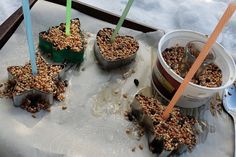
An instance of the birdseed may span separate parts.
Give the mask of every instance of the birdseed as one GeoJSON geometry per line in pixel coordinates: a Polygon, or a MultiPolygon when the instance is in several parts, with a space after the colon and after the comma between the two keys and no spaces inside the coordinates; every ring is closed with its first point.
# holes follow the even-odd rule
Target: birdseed
{"type": "Polygon", "coordinates": [[[105,28],[99,31],[96,40],[97,38],[97,43],[100,49],[100,52],[105,59],[109,61],[113,61],[117,60],[126,59],[132,56],[136,53],[139,48],[139,44],[138,43],[133,37],[129,36],[117,36],[112,44],[110,40],[113,32],[113,29],[107,28],[105,28]]]}
{"type": "Polygon", "coordinates": [[[80,29],[80,23],[79,19],[74,19],[72,20],[71,21],[70,30],[70,34],[68,37],[65,33],[65,29],[66,25],[65,23],[62,23],[58,26],[50,28],[47,32],[44,32],[39,35],[43,38],[43,39],[48,41],[53,44],[56,49],[59,50],[67,49],[69,48],[75,52],[79,52],[84,49],[84,44],[86,43],[84,39],[83,35],[80,29]]]}
{"type": "MultiPolygon", "coordinates": [[[[201,74],[197,76],[195,75],[191,81],[192,82],[198,85],[205,86],[211,88],[220,87],[222,84],[222,72],[220,68],[215,64],[210,64],[205,67],[205,68],[201,73],[201,74]]],[[[180,74],[181,70],[181,62],[184,56],[184,47],[179,46],[177,45],[176,47],[166,48],[162,53],[163,57],[165,61],[171,68],[177,74],[181,76],[180,74]]],[[[187,74],[183,74],[183,79],[186,75],[187,74]]]]}
{"type": "MultiPolygon", "coordinates": [[[[54,98],[55,98],[60,101],[62,101],[65,99],[64,95],[66,86],[64,81],[58,79],[58,74],[62,71],[63,67],[60,65],[50,65],[45,62],[39,52],[36,55],[36,62],[38,73],[36,76],[32,75],[32,72],[30,63],[28,63],[23,66],[14,66],[8,67],[8,71],[11,76],[12,74],[12,80],[8,80],[3,91],[3,95],[7,97],[12,97],[16,95],[19,95],[27,91],[34,89],[41,91],[39,92],[44,92],[49,94],[53,94],[54,98]]],[[[30,95],[26,98],[25,99],[21,105],[21,108],[29,112],[34,113],[35,113],[41,110],[41,109],[46,110],[50,107],[48,103],[44,101],[44,99],[40,97],[38,96],[40,95],[32,95],[34,94],[30,95]]]]}
{"type": "MultiPolygon", "coordinates": [[[[146,116],[150,118],[153,124],[153,128],[150,130],[152,130],[155,137],[155,140],[159,140],[162,139],[163,141],[163,145],[165,150],[170,151],[176,150],[182,144],[187,145],[189,149],[191,149],[195,146],[196,142],[196,137],[193,128],[196,122],[196,120],[195,119],[188,116],[181,115],[180,111],[178,108],[174,108],[169,117],[167,120],[162,119],[162,114],[166,108],[166,106],[161,105],[159,101],[153,98],[146,97],[142,95],[136,94],[135,98],[139,103],[142,109],[142,111],[146,116]]],[[[145,129],[149,129],[151,128],[147,128],[145,129]]]]}

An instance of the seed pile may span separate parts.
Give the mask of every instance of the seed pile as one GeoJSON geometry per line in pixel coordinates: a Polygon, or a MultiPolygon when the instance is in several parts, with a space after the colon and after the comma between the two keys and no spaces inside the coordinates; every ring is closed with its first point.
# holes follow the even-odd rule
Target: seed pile
{"type": "MultiPolygon", "coordinates": [[[[58,75],[63,69],[64,68],[60,65],[50,65],[45,62],[39,53],[37,53],[36,61],[38,73],[35,77],[34,75],[33,77],[30,63],[25,64],[27,65],[21,66],[14,66],[8,67],[8,71],[12,76],[12,80],[9,80],[5,88],[5,92],[6,96],[11,96],[18,95],[26,91],[28,91],[34,89],[50,94],[53,94],[54,98],[60,101],[62,101],[66,98],[64,96],[66,85],[67,87],[66,82],[63,81],[58,79],[58,75]]],[[[40,110],[41,109],[46,109],[50,106],[44,102],[42,98],[38,98],[38,96],[29,96],[31,97],[25,99],[21,106],[24,109],[30,112],[34,113],[40,110]],[[36,97],[37,101],[35,102],[36,97]]]]}
{"type": "Polygon", "coordinates": [[[35,76],[32,75],[32,72],[30,63],[25,64],[27,65],[21,66],[14,66],[8,67],[8,72],[14,77],[12,78],[16,80],[16,84],[13,93],[16,94],[16,95],[33,88],[44,92],[50,93],[55,92],[57,88],[56,84],[54,80],[59,74],[62,69],[62,67],[58,65],[48,65],[42,58],[39,54],[37,54],[36,65],[37,63],[38,74],[35,76]]]}
{"type": "Polygon", "coordinates": [[[0,97],[3,97],[12,98],[12,92],[14,89],[16,82],[15,80],[8,80],[7,82],[0,84],[2,85],[0,89],[0,97]]]}
{"type": "Polygon", "coordinates": [[[138,141],[144,136],[145,130],[143,126],[141,126],[135,117],[132,113],[131,111],[126,111],[124,115],[126,119],[127,120],[133,123],[133,127],[129,128],[127,128],[125,132],[126,132],[127,135],[134,135],[135,137],[138,141]]]}
{"type": "Polygon", "coordinates": [[[100,49],[102,55],[106,60],[113,61],[124,59],[128,58],[135,54],[139,48],[139,44],[138,43],[133,37],[129,36],[117,36],[112,44],[110,41],[113,31],[113,29],[109,28],[104,28],[98,32],[97,39],[97,43],[100,49]]]}
{"type": "MultiPolygon", "coordinates": [[[[222,84],[222,72],[220,68],[215,64],[210,64],[206,66],[206,67],[198,77],[194,76],[194,77],[192,80],[192,82],[199,85],[208,87],[212,88],[221,86],[222,84]]],[[[180,75],[181,69],[181,62],[184,56],[184,47],[178,46],[174,47],[173,47],[165,49],[162,53],[164,59],[166,63],[170,66],[172,70],[174,70],[176,74],[180,75]]],[[[183,77],[187,76],[186,75],[185,73],[183,77]]]]}
{"type": "Polygon", "coordinates": [[[196,78],[197,84],[198,84],[202,86],[212,87],[210,88],[212,88],[221,86],[222,82],[222,73],[218,66],[214,64],[209,64],[203,71],[199,76],[197,80],[196,78]]]}
{"type": "Polygon", "coordinates": [[[169,117],[166,121],[162,119],[162,114],[164,111],[166,107],[162,105],[161,105],[159,101],[153,98],[149,98],[142,95],[136,95],[135,97],[138,101],[142,109],[143,113],[147,115],[152,120],[153,124],[153,129],[156,141],[157,140],[163,140],[164,149],[168,151],[172,151],[178,149],[178,147],[182,144],[187,145],[189,149],[192,149],[196,144],[196,138],[193,127],[196,122],[194,119],[180,114],[180,110],[176,108],[174,108],[169,117]]]}
{"type": "Polygon", "coordinates": [[[48,41],[53,44],[56,49],[59,50],[67,49],[68,47],[72,50],[76,52],[79,52],[84,49],[85,40],[80,29],[80,23],[79,19],[73,19],[72,21],[71,19],[70,33],[71,33],[68,37],[65,33],[65,27],[66,27],[65,23],[60,24],[60,26],[53,27],[51,28],[46,32],[41,33],[40,35],[43,39],[48,41]]]}
{"type": "Polygon", "coordinates": [[[28,96],[27,98],[25,98],[20,107],[25,110],[31,113],[35,113],[41,110],[48,110],[50,106],[49,105],[48,103],[43,100],[44,99],[37,95],[32,95],[28,96]]]}

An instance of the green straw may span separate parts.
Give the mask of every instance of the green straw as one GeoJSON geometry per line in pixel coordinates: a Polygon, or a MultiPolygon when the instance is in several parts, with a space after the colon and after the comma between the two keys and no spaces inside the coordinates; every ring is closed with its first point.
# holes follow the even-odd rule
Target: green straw
{"type": "Polygon", "coordinates": [[[129,0],[122,14],[122,16],[121,16],[117,25],[114,32],[113,33],[111,38],[111,42],[114,42],[114,40],[122,25],[130,9],[130,7],[131,7],[134,0],[129,0]]]}
{"type": "Polygon", "coordinates": [[[70,34],[70,26],[71,14],[71,10],[72,0],[67,0],[66,13],[66,35],[69,36],[70,34]]]}

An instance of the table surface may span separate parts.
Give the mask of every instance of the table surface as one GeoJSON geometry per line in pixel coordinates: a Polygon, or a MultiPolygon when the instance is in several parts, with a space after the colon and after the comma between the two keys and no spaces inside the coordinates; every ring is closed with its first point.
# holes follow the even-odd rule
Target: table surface
{"type": "MultiPolygon", "coordinates": [[[[85,53],[85,62],[80,66],[86,70],[69,71],[67,77],[69,80],[70,85],[66,93],[67,97],[65,102],[55,103],[52,107],[50,113],[41,112],[36,114],[36,118],[32,118],[31,114],[13,106],[11,100],[7,99],[0,99],[1,108],[0,113],[1,124],[0,127],[0,155],[6,157],[22,156],[27,157],[75,157],[79,156],[84,157],[98,156],[105,157],[133,156],[138,157],[156,156],[148,150],[146,137],[142,137],[140,141],[127,136],[125,129],[132,127],[131,123],[125,120],[123,114],[132,100],[134,94],[140,89],[150,85],[151,70],[155,54],[155,46],[162,33],[157,32],[149,34],[145,34],[127,29],[122,29],[121,32],[129,35],[136,36],[140,44],[140,49],[137,58],[133,65],[117,70],[106,72],[100,69],[95,62],[93,54],[93,46],[95,35],[101,27],[114,27],[114,26],[77,12],[73,10],[72,17],[80,17],[82,28],[85,32],[91,32],[88,42],[88,46],[85,53]],[[125,80],[121,76],[130,69],[134,69],[135,73],[125,80]],[[140,79],[140,85],[137,89],[133,84],[134,77],[140,79]],[[143,144],[145,149],[141,150],[138,149],[138,144],[143,144]],[[128,93],[128,99],[122,98],[122,95],[128,93]],[[68,106],[68,110],[62,110],[62,105],[68,106]],[[115,96],[111,94],[117,90],[119,94],[115,96]],[[131,151],[132,147],[136,147],[136,152],[131,151]]],[[[193,152],[184,154],[181,156],[214,156],[231,157],[233,154],[233,127],[231,118],[224,112],[220,115],[214,117],[208,109],[202,113],[202,118],[207,119],[209,126],[209,132],[206,140],[196,146],[193,152]]],[[[27,45],[23,24],[21,24],[6,44],[1,50],[1,54],[0,61],[1,65],[0,74],[0,82],[7,81],[7,73],[6,68],[11,65],[22,65],[28,60],[27,45]]],[[[38,1],[32,9],[32,20],[34,39],[36,45],[38,42],[38,33],[47,29],[51,26],[57,25],[65,20],[65,7],[44,1],[38,1]]]]}

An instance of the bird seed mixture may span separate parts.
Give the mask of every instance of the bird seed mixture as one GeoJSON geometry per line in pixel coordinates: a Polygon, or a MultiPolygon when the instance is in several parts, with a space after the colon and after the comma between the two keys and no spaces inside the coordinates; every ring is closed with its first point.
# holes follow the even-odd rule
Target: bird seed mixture
{"type": "Polygon", "coordinates": [[[196,136],[193,129],[196,122],[196,120],[195,119],[188,116],[185,116],[181,114],[179,109],[178,108],[174,108],[169,117],[167,120],[163,120],[162,115],[166,107],[166,106],[161,105],[159,101],[153,98],[146,97],[142,95],[137,94],[135,97],[136,100],[138,100],[144,114],[148,116],[152,120],[153,124],[153,128],[154,134],[156,140],[163,140],[163,142],[164,150],[171,151],[178,149],[178,147],[182,144],[187,145],[189,149],[192,149],[196,144],[196,136]]]}
{"type": "MultiPolygon", "coordinates": [[[[219,87],[222,85],[222,72],[220,68],[215,64],[210,64],[206,66],[206,67],[198,77],[195,75],[191,82],[195,83],[195,84],[212,88],[219,87]]],[[[181,62],[184,56],[184,51],[185,53],[184,47],[178,46],[174,47],[173,47],[165,49],[162,53],[164,59],[166,63],[170,66],[172,70],[174,70],[176,74],[180,75],[181,69],[181,62]]],[[[187,76],[186,75],[185,73],[183,77],[187,76]]]]}
{"type": "MultiPolygon", "coordinates": [[[[35,77],[34,75],[33,77],[30,63],[28,63],[23,66],[12,66],[7,69],[9,73],[12,77],[7,83],[4,83],[4,88],[0,93],[1,96],[10,97],[12,97],[16,95],[19,95],[24,92],[29,91],[33,89],[39,90],[40,92],[44,92],[49,94],[53,94],[54,98],[60,101],[64,101],[65,97],[64,95],[66,86],[67,86],[65,81],[58,79],[59,74],[63,69],[64,67],[60,65],[51,65],[46,63],[43,59],[39,53],[37,53],[36,58],[36,62],[38,73],[35,77]]],[[[49,106],[44,100],[37,95],[29,95],[23,102],[21,105],[22,108],[28,111],[33,113],[37,112],[41,109],[47,109],[49,106]]]]}
{"type": "Polygon", "coordinates": [[[58,26],[50,28],[47,32],[44,32],[39,35],[44,39],[52,43],[57,50],[61,50],[70,48],[72,50],[75,52],[79,52],[84,49],[85,40],[82,33],[80,29],[80,23],[79,19],[73,19],[72,21],[71,19],[70,33],[71,33],[68,37],[65,33],[65,29],[66,25],[65,23],[62,23],[58,26]]]}
{"type": "Polygon", "coordinates": [[[107,28],[105,28],[99,31],[96,39],[97,41],[97,43],[100,49],[100,52],[105,59],[111,61],[119,60],[128,58],[135,54],[139,48],[139,44],[138,43],[133,37],[129,36],[117,36],[112,44],[110,40],[113,32],[113,29],[107,28]]]}

